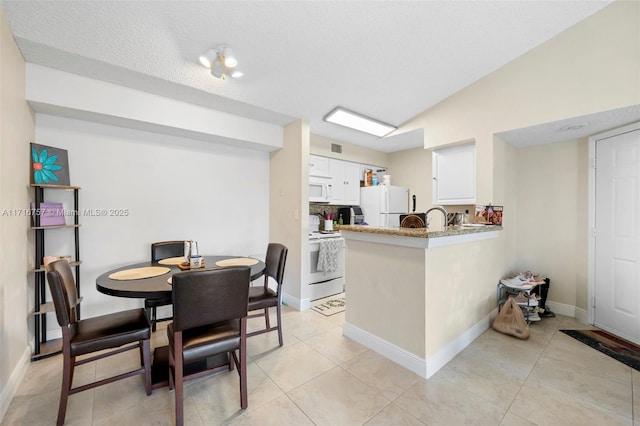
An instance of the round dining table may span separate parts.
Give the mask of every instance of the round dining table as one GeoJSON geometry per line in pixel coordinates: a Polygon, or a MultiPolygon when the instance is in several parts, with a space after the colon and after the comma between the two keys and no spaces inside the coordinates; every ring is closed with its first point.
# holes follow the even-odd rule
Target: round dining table
{"type": "MultiPolygon", "coordinates": [[[[164,262],[171,259],[166,259],[159,261],[149,261],[126,265],[106,272],[99,276],[96,280],[97,291],[108,295],[131,298],[161,298],[171,296],[172,288],[168,281],[175,273],[185,272],[175,264],[164,262]],[[121,271],[126,271],[150,267],[164,267],[170,269],[159,275],[147,278],[115,279],[109,277],[121,271]]],[[[251,281],[264,275],[266,264],[260,260],[251,258],[234,256],[204,256],[204,267],[195,269],[194,271],[233,266],[236,260],[240,263],[251,262],[251,281]],[[218,266],[217,262],[227,263],[227,266],[218,266]]],[[[152,388],[156,389],[168,385],[168,376],[169,354],[168,346],[161,346],[154,349],[151,369],[152,373],[152,388]]],[[[220,354],[203,361],[198,361],[184,366],[184,374],[188,375],[196,372],[209,371],[214,372],[227,370],[229,362],[228,354],[220,354]]]]}
{"type": "MultiPolygon", "coordinates": [[[[171,296],[172,288],[168,281],[175,273],[182,272],[188,272],[180,269],[178,265],[170,264],[166,264],[156,261],[146,261],[120,267],[106,272],[99,276],[96,280],[96,286],[98,291],[107,295],[130,298],[141,298],[158,299],[171,296]],[[117,272],[148,267],[165,267],[169,269],[166,273],[156,276],[148,278],[122,279],[113,279],[109,277],[117,272]]],[[[235,259],[252,259],[235,256],[203,256],[205,267],[194,269],[194,271],[213,268],[220,268],[215,263],[235,259]]],[[[250,265],[251,269],[251,282],[264,275],[265,263],[255,258],[256,264],[250,265]]]]}

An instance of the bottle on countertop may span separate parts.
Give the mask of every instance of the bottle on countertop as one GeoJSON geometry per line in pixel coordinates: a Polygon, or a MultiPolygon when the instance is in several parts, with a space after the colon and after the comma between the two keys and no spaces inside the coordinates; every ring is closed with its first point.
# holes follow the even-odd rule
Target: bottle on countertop
{"type": "Polygon", "coordinates": [[[377,174],[373,174],[372,177],[372,186],[377,186],[378,184],[378,179],[377,174]]]}
{"type": "Polygon", "coordinates": [[[338,224],[340,225],[343,225],[343,218],[341,213],[339,216],[338,224]]]}

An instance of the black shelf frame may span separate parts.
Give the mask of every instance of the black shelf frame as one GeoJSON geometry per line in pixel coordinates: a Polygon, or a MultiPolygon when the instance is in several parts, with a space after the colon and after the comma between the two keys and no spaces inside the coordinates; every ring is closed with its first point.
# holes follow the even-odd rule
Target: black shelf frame
{"type": "MultiPolygon", "coordinates": [[[[72,264],[75,270],[76,291],[80,299],[80,270],[79,221],[79,187],[73,186],[31,184],[35,191],[35,209],[39,212],[41,204],[44,200],[44,189],[53,189],[72,190],[74,202],[74,224],[59,226],[41,226],[39,214],[33,216],[34,221],[32,228],[35,232],[35,261],[34,280],[35,284],[34,293],[34,309],[33,313],[34,323],[34,350],[31,357],[32,361],[45,358],[61,352],[61,345],[56,343],[56,339],[52,341],[47,338],[47,322],[46,313],[50,309],[44,309],[46,303],[46,277],[45,270],[41,267],[45,253],[45,230],[52,229],[58,229],[73,228],[74,232],[75,255],[72,264]]],[[[80,306],[77,306],[76,311],[80,320],[80,306]]]]}

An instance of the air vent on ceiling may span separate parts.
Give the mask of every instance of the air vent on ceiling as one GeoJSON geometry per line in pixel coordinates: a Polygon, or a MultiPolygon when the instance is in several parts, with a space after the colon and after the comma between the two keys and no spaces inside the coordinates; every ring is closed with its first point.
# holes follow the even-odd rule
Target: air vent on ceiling
{"type": "Polygon", "coordinates": [[[341,154],[342,152],[342,145],[334,143],[331,143],[331,152],[333,153],[337,153],[341,154]]]}

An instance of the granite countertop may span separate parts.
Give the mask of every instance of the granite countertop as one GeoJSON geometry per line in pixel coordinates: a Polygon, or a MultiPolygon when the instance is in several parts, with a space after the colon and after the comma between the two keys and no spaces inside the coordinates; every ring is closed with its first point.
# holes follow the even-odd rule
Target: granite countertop
{"type": "Polygon", "coordinates": [[[475,227],[451,226],[446,230],[440,231],[432,231],[428,232],[426,228],[408,228],[390,227],[384,228],[365,225],[338,225],[337,229],[341,231],[350,231],[357,232],[399,236],[419,238],[432,238],[453,236],[473,234],[500,230],[504,229],[500,226],[491,225],[475,227]]]}

